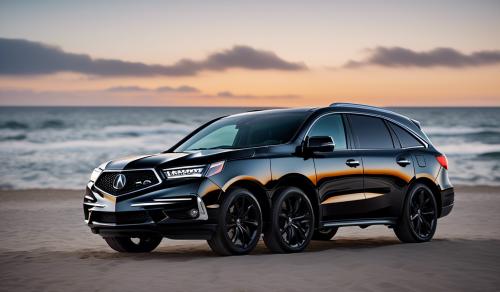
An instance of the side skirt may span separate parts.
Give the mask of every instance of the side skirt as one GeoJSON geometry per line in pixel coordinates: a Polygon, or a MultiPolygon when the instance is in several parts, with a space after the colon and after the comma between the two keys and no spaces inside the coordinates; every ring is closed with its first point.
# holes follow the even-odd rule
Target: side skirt
{"type": "Polygon", "coordinates": [[[365,219],[358,219],[340,220],[324,221],[320,222],[320,226],[323,228],[324,227],[332,227],[353,226],[359,226],[363,228],[372,225],[383,225],[392,226],[396,224],[397,220],[397,218],[369,218],[365,219]]]}

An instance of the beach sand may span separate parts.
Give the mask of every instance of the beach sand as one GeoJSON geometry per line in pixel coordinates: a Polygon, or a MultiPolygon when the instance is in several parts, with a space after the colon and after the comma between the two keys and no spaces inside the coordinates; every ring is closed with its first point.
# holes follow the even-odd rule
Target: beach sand
{"type": "Polygon", "coordinates": [[[82,219],[82,191],[52,190],[0,191],[0,291],[247,291],[328,291],[332,290],[379,291],[425,290],[430,291],[500,291],[500,187],[457,187],[455,207],[450,215],[439,220],[435,238],[432,242],[420,244],[400,244],[391,229],[379,225],[363,229],[355,227],[341,229],[333,241],[325,242],[313,241],[305,252],[297,254],[271,254],[261,242],[252,254],[245,256],[221,257],[213,255],[205,241],[177,241],[165,239],[157,250],[149,254],[120,254],[110,249],[100,236],[92,234],[82,219]]]}

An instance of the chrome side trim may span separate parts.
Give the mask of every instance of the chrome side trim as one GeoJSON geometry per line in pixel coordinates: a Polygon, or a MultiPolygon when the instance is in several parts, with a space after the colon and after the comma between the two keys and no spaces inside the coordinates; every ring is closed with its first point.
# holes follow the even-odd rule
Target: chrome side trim
{"type": "Polygon", "coordinates": [[[154,201],[161,202],[169,202],[186,201],[190,201],[193,199],[191,198],[157,198],[159,199],[154,199],[154,201]]]}
{"type": "Polygon", "coordinates": [[[87,195],[86,194],[84,198],[89,200],[93,200],[95,199],[87,195]]]}
{"type": "Polygon", "coordinates": [[[205,205],[202,199],[198,195],[194,194],[190,196],[192,197],[178,198],[164,198],[154,199],[154,202],[150,202],[138,203],[131,204],[132,207],[137,207],[158,206],[162,206],[166,205],[175,204],[182,201],[193,200],[194,197],[196,200],[197,207],[199,212],[199,216],[198,217],[193,219],[194,220],[208,220],[208,213],[205,205]]]}
{"type": "Polygon", "coordinates": [[[389,219],[368,219],[364,220],[358,220],[342,221],[338,221],[328,222],[322,223],[322,227],[334,227],[349,226],[370,225],[393,225],[396,223],[395,220],[389,219]]]}
{"type": "Polygon", "coordinates": [[[85,202],[82,204],[95,207],[103,208],[106,207],[105,205],[96,203],[89,202],[85,202]]]}
{"type": "Polygon", "coordinates": [[[149,221],[141,223],[135,223],[125,224],[107,223],[100,222],[94,221],[92,221],[91,224],[101,226],[128,226],[141,225],[150,224],[154,224],[154,221],[149,221]]]}
{"type": "Polygon", "coordinates": [[[176,202],[147,202],[145,203],[137,203],[131,204],[132,207],[136,207],[151,206],[159,206],[173,204],[176,202]]]}
{"type": "MultiPolygon", "coordinates": [[[[133,171],[140,171],[149,170],[153,171],[153,172],[158,180],[158,183],[155,184],[141,189],[126,193],[118,195],[113,195],[108,193],[97,187],[95,182],[94,187],[102,193],[115,197],[126,195],[145,190],[159,185],[162,183],[162,179],[154,168],[145,168],[143,169],[137,169],[117,170],[102,170],[101,174],[105,172],[117,172],[117,173],[133,171]]],[[[99,176],[96,180],[96,182],[99,178],[99,176]]]]}

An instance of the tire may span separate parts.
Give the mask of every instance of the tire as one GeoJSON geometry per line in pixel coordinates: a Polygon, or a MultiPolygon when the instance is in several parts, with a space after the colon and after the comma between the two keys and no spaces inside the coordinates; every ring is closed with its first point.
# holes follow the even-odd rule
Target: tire
{"type": "Polygon", "coordinates": [[[120,252],[135,253],[150,252],[156,248],[160,243],[163,237],[147,235],[142,237],[134,238],[134,240],[130,237],[106,237],[104,238],[107,243],[110,247],[116,251],[120,252]]]}
{"type": "Polygon", "coordinates": [[[294,187],[289,187],[281,190],[275,196],[273,204],[270,223],[264,234],[264,240],[266,245],[272,252],[281,253],[290,253],[303,251],[309,244],[314,231],[314,212],[310,201],[303,191],[294,187]]]}
{"type": "Polygon", "coordinates": [[[214,252],[220,255],[242,255],[250,253],[254,249],[258,242],[262,233],[262,228],[263,222],[261,209],[257,199],[249,190],[242,188],[235,188],[229,192],[222,202],[220,209],[217,227],[215,232],[211,239],[207,240],[210,247],[214,252]]]}
{"type": "Polygon", "coordinates": [[[334,237],[338,230],[338,227],[334,227],[330,228],[324,228],[315,230],[314,235],[313,233],[312,240],[314,240],[329,241],[330,240],[334,237]]]}
{"type": "Polygon", "coordinates": [[[397,223],[394,229],[394,231],[399,240],[406,243],[426,242],[431,240],[435,232],[437,224],[437,205],[433,194],[429,187],[423,184],[415,184],[408,192],[402,214],[397,223]]]}

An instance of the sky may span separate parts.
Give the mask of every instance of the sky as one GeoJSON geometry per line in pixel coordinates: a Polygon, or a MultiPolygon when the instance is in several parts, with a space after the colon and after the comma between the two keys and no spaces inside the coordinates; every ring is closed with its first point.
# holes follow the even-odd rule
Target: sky
{"type": "Polygon", "coordinates": [[[335,102],[352,102],[383,106],[500,106],[500,1],[229,1],[0,1],[0,105],[153,106],[323,106],[335,102]]]}

